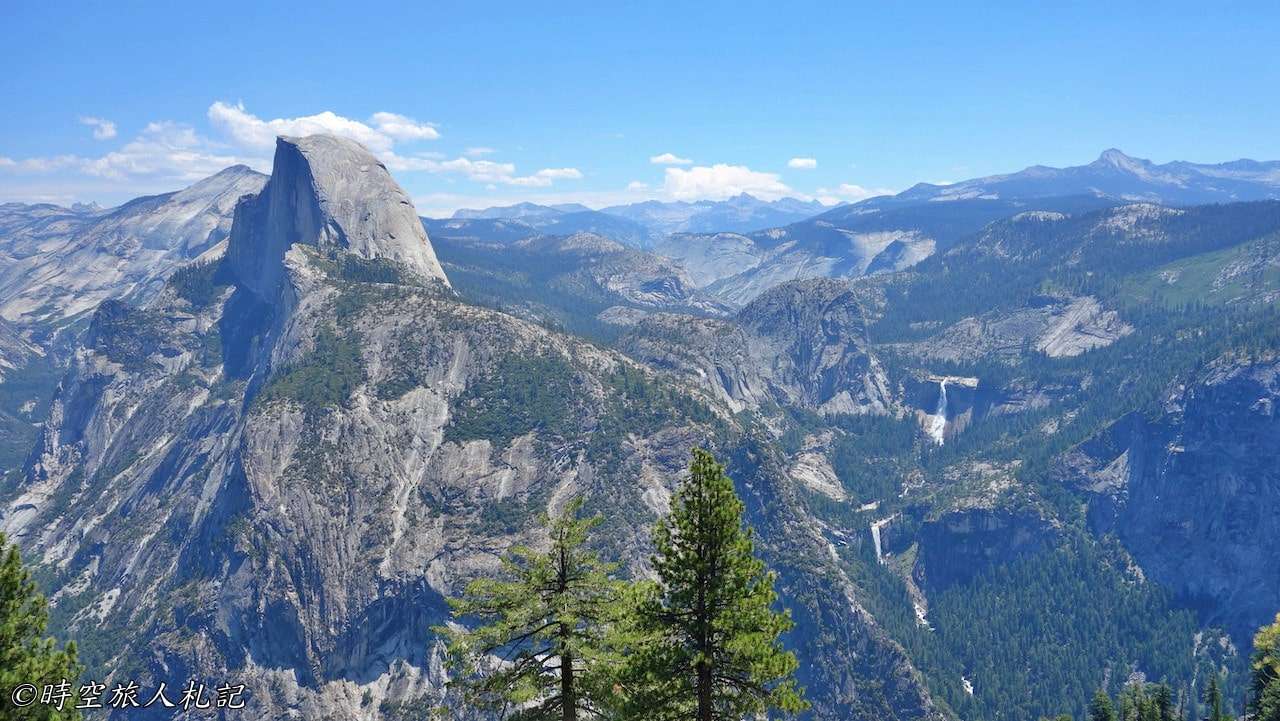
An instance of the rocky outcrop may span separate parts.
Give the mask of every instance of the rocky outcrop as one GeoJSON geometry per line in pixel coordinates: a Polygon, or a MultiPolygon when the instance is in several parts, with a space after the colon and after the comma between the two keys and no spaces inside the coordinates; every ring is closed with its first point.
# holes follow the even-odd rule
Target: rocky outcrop
{"type": "Polygon", "coordinates": [[[926,591],[933,592],[973,578],[985,570],[1049,548],[1053,540],[1045,521],[1037,515],[994,508],[971,508],[946,513],[935,520],[926,521],[920,525],[916,539],[919,551],[912,573],[917,584],[926,591]]]}
{"type": "Polygon", "coordinates": [[[721,232],[712,234],[673,234],[654,247],[654,252],[679,261],[697,284],[703,287],[755,267],[761,262],[763,252],[750,237],[736,233],[721,232]]]}
{"type": "Polygon", "coordinates": [[[390,175],[385,166],[357,142],[329,135],[278,139],[272,176],[261,194],[242,203],[236,210],[236,221],[227,252],[230,267],[241,285],[264,300],[272,301],[283,279],[283,256],[294,244],[313,246],[324,252],[344,251],[365,259],[381,259],[396,262],[427,280],[448,284],[410,199],[390,175]]]}
{"type": "Polygon", "coordinates": [[[945,361],[971,361],[985,357],[1013,359],[1028,351],[1042,352],[1050,357],[1071,357],[1096,348],[1105,347],[1134,331],[1133,326],[1122,320],[1116,311],[1104,308],[1094,297],[1036,297],[1022,308],[994,312],[961,320],[947,327],[929,339],[899,346],[904,350],[920,357],[945,361]]]}

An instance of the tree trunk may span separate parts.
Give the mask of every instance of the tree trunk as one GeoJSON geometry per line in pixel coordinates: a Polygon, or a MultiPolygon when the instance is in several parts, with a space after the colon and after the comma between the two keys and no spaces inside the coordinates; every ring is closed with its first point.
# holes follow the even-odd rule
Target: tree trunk
{"type": "MultiPolygon", "coordinates": [[[[561,623],[558,629],[560,644],[560,660],[562,721],[577,721],[577,712],[574,664],[573,656],[569,649],[572,631],[568,625],[561,623]]],[[[564,597],[568,590],[568,559],[563,539],[560,540],[557,586],[560,598],[564,597]]]]}
{"type": "MultiPolygon", "coordinates": [[[[562,721],[576,721],[577,717],[575,679],[572,655],[566,651],[562,651],[560,660],[561,668],[561,685],[562,721]]],[[[568,630],[562,627],[561,631],[562,637],[567,641],[568,630]]]]}
{"type": "Polygon", "coordinates": [[[713,721],[712,708],[712,680],[710,663],[698,663],[697,668],[697,679],[698,721],[713,721]]]}

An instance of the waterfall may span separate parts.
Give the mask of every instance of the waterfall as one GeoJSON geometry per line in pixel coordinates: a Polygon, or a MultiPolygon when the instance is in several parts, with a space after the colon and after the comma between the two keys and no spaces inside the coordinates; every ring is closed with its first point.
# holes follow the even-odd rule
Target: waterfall
{"type": "Polygon", "coordinates": [[[929,419],[927,431],[931,438],[940,445],[944,444],[947,415],[947,400],[946,383],[945,379],[939,382],[939,398],[935,412],[929,419]]]}

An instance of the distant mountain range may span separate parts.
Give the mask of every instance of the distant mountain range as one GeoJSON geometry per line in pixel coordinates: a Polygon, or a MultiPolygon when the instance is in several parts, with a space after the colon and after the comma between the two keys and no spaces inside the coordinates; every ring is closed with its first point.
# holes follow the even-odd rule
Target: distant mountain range
{"type": "Polygon", "coordinates": [[[1094,162],[1081,166],[1061,168],[1033,166],[1015,173],[968,180],[948,185],[918,184],[896,196],[866,200],[854,207],[880,207],[890,204],[969,199],[1021,199],[1073,195],[1093,195],[1128,201],[1142,201],[1170,205],[1190,205],[1280,198],[1280,161],[1262,162],[1244,159],[1218,164],[1200,164],[1178,161],[1161,164],[1129,156],[1117,149],[1107,149],[1094,162]]]}
{"type": "Polygon", "coordinates": [[[1110,149],[1089,165],[1061,169],[1036,165],[1016,173],[979,178],[948,185],[919,184],[897,195],[878,197],[836,208],[783,226],[744,233],[684,233],[670,235],[654,247],[657,252],[682,261],[693,279],[723,301],[738,306],[781,282],[812,277],[852,277],[899,270],[950,247],[994,221],[1033,211],[1072,215],[1110,206],[1139,202],[1181,206],[1280,198],[1280,161],[1264,162],[1241,160],[1213,165],[1173,162],[1160,165],[1110,149]]]}
{"type": "Polygon", "coordinates": [[[817,202],[785,198],[774,201],[765,201],[745,193],[723,201],[667,202],[654,200],[626,205],[611,206],[595,211],[580,204],[541,205],[525,202],[509,206],[458,210],[451,218],[459,220],[517,220],[548,234],[599,233],[634,246],[647,247],[667,235],[678,232],[705,232],[726,231],[743,233],[788,224],[819,214],[830,207],[817,202]]]}

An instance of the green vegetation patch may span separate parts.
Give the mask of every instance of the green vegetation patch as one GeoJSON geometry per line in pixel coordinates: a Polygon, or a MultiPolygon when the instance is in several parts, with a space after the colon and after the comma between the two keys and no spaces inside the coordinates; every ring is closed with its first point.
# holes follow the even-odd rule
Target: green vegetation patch
{"type": "Polygon", "coordinates": [[[359,338],[353,331],[339,332],[331,327],[322,326],[316,337],[314,349],[297,363],[274,376],[261,392],[260,399],[264,402],[287,400],[297,402],[309,409],[315,409],[345,405],[353,391],[366,380],[366,371],[362,363],[359,338]]]}
{"type": "Polygon", "coordinates": [[[932,689],[965,719],[1035,719],[1067,712],[1084,718],[1085,705],[1107,676],[1117,691],[1134,669],[1185,692],[1215,664],[1223,664],[1230,670],[1229,685],[1233,692],[1241,687],[1243,659],[1228,656],[1211,659],[1193,656],[1199,624],[1193,611],[1178,609],[1165,591],[1118,570],[1119,554],[1086,539],[1066,540],[1059,548],[989,568],[968,581],[929,596],[928,628],[918,623],[907,586],[893,569],[876,563],[868,543],[845,568],[866,593],[867,607],[925,673],[932,689]],[[972,683],[972,694],[964,687],[964,679],[972,683]]]}
{"type": "Polygon", "coordinates": [[[180,298],[188,301],[195,309],[202,309],[211,305],[229,284],[220,261],[196,262],[179,268],[170,276],[168,283],[180,298]]]}
{"type": "Polygon", "coordinates": [[[506,447],[514,438],[536,430],[559,435],[567,432],[576,390],[580,383],[570,362],[557,355],[519,355],[512,353],[497,359],[490,373],[473,380],[456,404],[451,422],[445,429],[445,440],[456,442],[487,439],[497,448],[506,447]]]}

